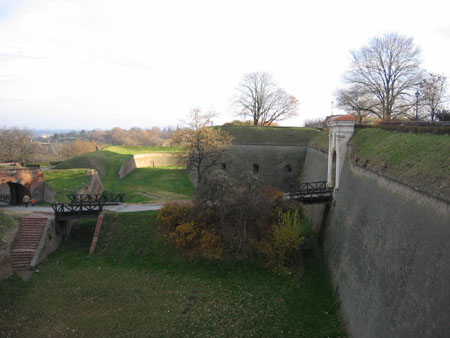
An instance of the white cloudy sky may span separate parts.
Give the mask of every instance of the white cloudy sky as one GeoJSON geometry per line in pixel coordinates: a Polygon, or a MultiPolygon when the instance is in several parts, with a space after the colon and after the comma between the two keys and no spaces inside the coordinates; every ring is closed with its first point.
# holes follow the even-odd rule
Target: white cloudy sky
{"type": "Polygon", "coordinates": [[[243,74],[256,71],[268,71],[282,87],[301,102],[299,117],[286,121],[283,125],[301,125],[305,119],[329,115],[334,94],[348,65],[350,49],[359,49],[371,37],[391,30],[411,37],[422,48],[423,66],[429,71],[450,75],[450,28],[449,13],[443,0],[414,1],[398,0],[339,0],[308,1],[292,0],[221,0],[0,0],[0,126],[14,126],[41,129],[108,129],[115,126],[126,128],[177,125],[191,108],[215,109],[220,115],[216,122],[221,123],[235,118],[229,103],[243,74]]]}

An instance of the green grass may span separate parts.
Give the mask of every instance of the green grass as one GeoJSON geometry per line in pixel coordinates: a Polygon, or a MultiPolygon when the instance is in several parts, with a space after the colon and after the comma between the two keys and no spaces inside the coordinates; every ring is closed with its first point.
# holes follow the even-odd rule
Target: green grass
{"type": "Polygon", "coordinates": [[[423,190],[431,192],[438,192],[450,197],[450,137],[446,135],[413,134],[388,131],[371,127],[370,129],[356,129],[353,137],[350,142],[353,148],[352,158],[354,162],[387,175],[407,182],[423,190]]]}
{"type": "Polygon", "coordinates": [[[273,273],[260,266],[246,262],[218,262],[188,261],[180,257],[166,244],[153,224],[155,212],[130,214],[107,214],[95,255],[88,257],[87,252],[95,225],[95,221],[84,221],[74,226],[68,241],[42,265],[29,281],[24,282],[15,277],[0,284],[0,326],[4,335],[21,337],[40,336],[62,337],[67,336],[96,337],[325,337],[347,337],[340,328],[337,312],[337,305],[333,296],[330,281],[322,264],[311,251],[307,252],[307,267],[301,280],[273,273]]]}
{"type": "Polygon", "coordinates": [[[122,179],[118,179],[118,173],[121,166],[131,159],[131,155],[121,154],[108,150],[102,150],[76,157],[65,161],[56,166],[58,168],[92,168],[98,171],[102,181],[105,191],[112,193],[125,193],[125,201],[129,203],[158,202],[191,199],[194,194],[194,188],[187,174],[186,170],[177,168],[162,167],[148,168],[139,168],[134,170],[122,179]]]}
{"type": "Polygon", "coordinates": [[[306,145],[311,137],[320,132],[318,130],[309,128],[291,127],[278,127],[232,126],[222,126],[220,128],[230,134],[233,138],[233,144],[264,144],[287,145],[306,145]]]}
{"type": "Polygon", "coordinates": [[[131,203],[154,202],[159,202],[175,200],[184,200],[194,198],[194,188],[192,183],[189,178],[186,170],[170,167],[157,167],[153,168],[138,168],[134,170],[121,180],[114,177],[107,176],[102,179],[103,184],[106,190],[112,192],[121,192],[125,193],[125,201],[131,203]]]}
{"type": "Polygon", "coordinates": [[[82,188],[88,185],[90,181],[91,176],[88,174],[89,170],[87,169],[67,169],[63,170],[61,169],[59,170],[47,170],[43,171],[46,183],[50,186],[50,188],[56,192],[55,198],[57,202],[61,203],[70,202],[66,195],[67,194],[73,194],[82,188]]]}
{"type": "Polygon", "coordinates": [[[329,136],[328,131],[321,131],[312,136],[309,141],[308,145],[314,148],[322,151],[327,153],[328,152],[329,142],[329,136]]]}
{"type": "Polygon", "coordinates": [[[157,146],[109,146],[104,149],[119,154],[138,154],[159,153],[166,153],[181,152],[183,148],[179,147],[157,146]]]}
{"type": "Polygon", "coordinates": [[[97,171],[102,178],[106,176],[110,177],[117,176],[119,170],[122,165],[132,158],[132,156],[128,154],[120,154],[112,151],[106,150],[101,150],[99,151],[93,152],[85,154],[66,160],[55,166],[56,169],[90,168],[97,170],[97,171]]]}
{"type": "Polygon", "coordinates": [[[2,212],[0,210],[0,250],[6,249],[9,239],[8,237],[5,241],[5,235],[12,229],[16,227],[20,224],[20,220],[19,216],[13,214],[2,212]]]}

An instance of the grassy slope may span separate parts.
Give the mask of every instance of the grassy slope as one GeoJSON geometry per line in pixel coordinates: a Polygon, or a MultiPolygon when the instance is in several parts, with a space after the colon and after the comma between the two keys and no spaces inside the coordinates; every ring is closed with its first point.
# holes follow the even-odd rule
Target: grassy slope
{"type": "Polygon", "coordinates": [[[183,151],[181,147],[154,146],[110,146],[104,149],[106,150],[117,153],[118,154],[138,154],[159,153],[170,153],[183,151]]]}
{"type": "Polygon", "coordinates": [[[88,175],[88,169],[67,169],[65,170],[47,170],[43,171],[46,183],[56,192],[55,198],[57,202],[64,203],[70,201],[65,194],[73,194],[83,187],[89,184],[90,179],[90,175],[88,175]]]}
{"type": "MultiPolygon", "coordinates": [[[[158,202],[170,200],[178,200],[191,199],[194,194],[194,188],[185,170],[173,168],[137,168],[124,178],[119,180],[118,175],[119,170],[122,165],[132,158],[130,154],[136,152],[135,147],[110,147],[110,148],[86,154],[67,160],[55,167],[60,168],[91,168],[95,169],[99,172],[105,190],[112,193],[125,193],[125,201],[130,203],[153,202],[158,202]]],[[[147,152],[150,147],[143,147],[143,152],[147,152]]]]}
{"type": "MultiPolygon", "coordinates": [[[[445,135],[414,134],[395,132],[374,128],[367,129],[356,129],[350,143],[352,150],[351,156],[353,163],[364,166],[379,173],[407,183],[424,191],[450,199],[450,137],[445,135]]],[[[317,149],[328,152],[328,133],[320,132],[311,138],[309,145],[317,149]]]]}
{"type": "Polygon", "coordinates": [[[5,240],[5,235],[9,232],[14,228],[19,226],[20,222],[20,218],[16,215],[3,212],[0,211],[0,250],[6,249],[8,244],[8,240],[5,240]]]}
{"type": "Polygon", "coordinates": [[[154,337],[277,337],[345,337],[344,333],[340,330],[337,309],[329,279],[322,264],[316,260],[311,252],[307,252],[307,266],[303,278],[299,281],[290,277],[280,276],[257,266],[242,262],[228,263],[189,262],[178,256],[166,245],[153,225],[155,212],[129,214],[107,214],[95,255],[88,258],[87,253],[95,225],[95,221],[85,221],[73,227],[69,240],[43,264],[27,283],[15,278],[1,282],[0,325],[5,336],[50,336],[55,337],[74,336],[97,337],[149,336],[154,337]]]}
{"type": "Polygon", "coordinates": [[[312,136],[311,138],[308,145],[312,147],[327,153],[328,152],[329,142],[329,136],[327,131],[321,131],[312,136]]]}
{"type": "Polygon", "coordinates": [[[318,133],[316,129],[293,127],[262,127],[240,126],[222,126],[220,128],[230,134],[233,138],[233,143],[238,144],[251,144],[255,143],[260,144],[293,145],[306,145],[311,137],[318,133]]]}
{"type": "Polygon", "coordinates": [[[450,137],[445,135],[414,134],[395,132],[372,128],[370,129],[357,129],[351,141],[353,149],[352,160],[359,164],[386,175],[406,182],[425,191],[450,197],[450,137]]]}

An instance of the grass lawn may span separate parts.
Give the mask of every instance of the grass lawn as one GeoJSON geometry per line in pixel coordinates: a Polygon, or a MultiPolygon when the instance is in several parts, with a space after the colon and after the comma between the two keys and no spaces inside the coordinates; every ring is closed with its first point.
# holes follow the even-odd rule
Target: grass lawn
{"type": "Polygon", "coordinates": [[[233,144],[256,144],[295,145],[304,145],[308,144],[309,139],[318,133],[319,131],[311,128],[289,127],[277,127],[243,126],[222,126],[220,128],[230,134],[233,138],[233,144]]]}
{"type": "Polygon", "coordinates": [[[95,255],[87,257],[95,221],[84,221],[74,226],[68,241],[44,263],[29,281],[22,281],[16,277],[0,283],[0,324],[2,336],[21,337],[41,336],[56,337],[76,336],[81,337],[306,337],[347,337],[341,330],[331,286],[325,269],[312,252],[306,252],[307,267],[301,281],[289,276],[280,276],[257,265],[243,262],[217,262],[187,261],[179,256],[164,242],[153,224],[156,212],[129,214],[107,214],[95,255]]]}
{"type": "Polygon", "coordinates": [[[131,154],[125,154],[127,148],[142,148],[140,147],[112,147],[117,148],[115,151],[107,150],[102,150],[86,154],[70,159],[59,164],[56,168],[92,168],[98,171],[102,181],[105,191],[112,193],[125,193],[125,201],[129,203],[158,202],[174,200],[180,200],[191,199],[194,194],[194,188],[188,177],[186,170],[182,169],[164,167],[146,168],[140,168],[136,169],[122,179],[118,179],[118,173],[121,166],[131,158],[131,154]],[[115,152],[121,149],[122,153],[115,152]]]}
{"type": "Polygon", "coordinates": [[[450,137],[446,135],[413,134],[398,132],[394,132],[376,128],[356,129],[351,141],[353,149],[352,160],[359,164],[387,175],[407,182],[425,191],[442,193],[443,195],[450,196],[450,137]]]}
{"type": "Polygon", "coordinates": [[[52,170],[47,170],[43,171],[46,183],[56,192],[55,200],[62,204],[70,201],[65,194],[73,194],[80,189],[85,186],[89,184],[90,180],[90,175],[88,175],[89,169],[73,169],[59,170],[56,169],[52,170]]]}
{"type": "Polygon", "coordinates": [[[194,188],[185,169],[180,169],[169,167],[156,167],[154,168],[138,168],[134,170],[125,177],[119,180],[118,178],[109,176],[102,178],[104,188],[109,192],[121,192],[125,193],[125,201],[129,203],[158,202],[176,200],[184,200],[194,198],[194,188]]]}

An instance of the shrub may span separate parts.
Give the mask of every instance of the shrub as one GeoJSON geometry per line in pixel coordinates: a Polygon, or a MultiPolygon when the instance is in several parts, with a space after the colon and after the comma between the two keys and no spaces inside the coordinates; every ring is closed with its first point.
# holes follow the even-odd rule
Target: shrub
{"type": "Polygon", "coordinates": [[[208,259],[217,259],[221,257],[223,249],[222,242],[217,230],[212,213],[208,210],[204,210],[198,205],[182,205],[173,203],[167,205],[158,212],[157,220],[162,229],[166,234],[170,242],[179,250],[189,256],[196,257],[200,257],[208,259]]]}
{"type": "Polygon", "coordinates": [[[304,239],[302,221],[298,211],[297,210],[293,212],[289,211],[279,213],[278,222],[277,224],[273,225],[273,248],[275,263],[280,267],[290,264],[298,255],[300,246],[304,239]]]}

